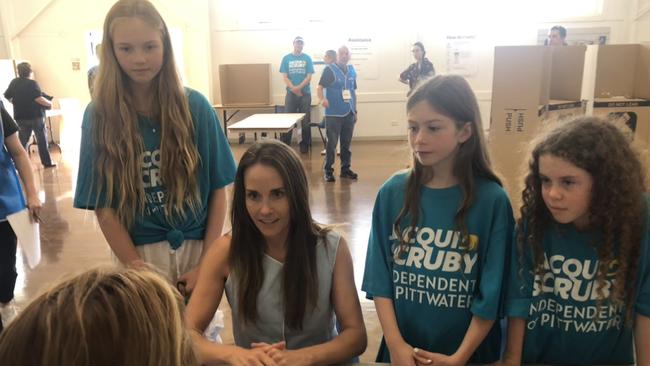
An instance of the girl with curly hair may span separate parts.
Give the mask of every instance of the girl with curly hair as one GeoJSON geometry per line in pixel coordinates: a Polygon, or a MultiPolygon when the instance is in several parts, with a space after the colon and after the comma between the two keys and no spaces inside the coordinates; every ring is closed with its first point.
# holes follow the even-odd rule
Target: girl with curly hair
{"type": "Polygon", "coordinates": [[[503,362],[507,364],[634,364],[633,342],[636,349],[636,364],[647,366],[650,362],[650,261],[648,209],[650,202],[644,183],[644,168],[626,133],[613,124],[590,117],[584,117],[570,123],[559,126],[540,139],[533,149],[522,197],[521,217],[518,221],[506,294],[505,313],[509,317],[507,344],[503,362]]]}

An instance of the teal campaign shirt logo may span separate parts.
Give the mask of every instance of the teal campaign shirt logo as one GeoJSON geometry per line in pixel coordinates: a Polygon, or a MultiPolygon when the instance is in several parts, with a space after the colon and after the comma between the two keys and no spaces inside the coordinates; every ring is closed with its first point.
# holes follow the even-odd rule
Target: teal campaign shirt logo
{"type": "Polygon", "coordinates": [[[617,262],[613,261],[602,284],[598,284],[597,277],[599,261],[590,259],[584,260],[566,257],[562,255],[554,255],[549,258],[545,255],[543,267],[545,272],[541,275],[536,275],[533,287],[533,295],[535,299],[531,305],[530,316],[527,326],[530,331],[538,326],[553,328],[580,333],[600,332],[612,329],[620,329],[622,325],[622,307],[603,300],[598,307],[598,300],[601,295],[604,299],[608,298],[612,287],[618,266],[617,262]],[[553,294],[555,298],[545,297],[544,294],[553,294]]]}
{"type": "Polygon", "coordinates": [[[166,204],[165,193],[163,189],[163,184],[161,174],[161,149],[157,149],[153,151],[145,151],[142,155],[141,161],[142,179],[145,190],[145,215],[152,215],[163,210],[166,204]]]}
{"type": "Polygon", "coordinates": [[[303,60],[292,60],[288,62],[289,75],[298,74],[304,74],[306,73],[307,61],[303,60]]]}
{"type": "MultiPolygon", "coordinates": [[[[475,269],[478,258],[478,237],[470,234],[469,248],[461,247],[460,232],[454,230],[438,229],[427,227],[415,227],[415,232],[407,247],[401,253],[397,235],[393,234],[389,238],[392,242],[392,252],[394,256],[393,281],[395,288],[395,300],[404,300],[441,307],[460,308],[469,308],[476,285],[476,280],[471,275],[475,269]]],[[[408,227],[401,233],[405,239],[411,233],[412,228],[408,227]]]]}

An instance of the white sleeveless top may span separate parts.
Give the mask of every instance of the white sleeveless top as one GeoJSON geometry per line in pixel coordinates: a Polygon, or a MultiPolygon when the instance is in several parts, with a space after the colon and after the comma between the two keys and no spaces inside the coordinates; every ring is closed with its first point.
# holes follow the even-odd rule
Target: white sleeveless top
{"type": "Polygon", "coordinates": [[[282,284],[283,264],[267,255],[263,259],[264,280],[257,299],[258,320],[254,323],[240,321],[237,303],[237,291],[233,272],[228,277],[225,284],[225,291],[232,310],[233,330],[236,345],[246,348],[250,348],[253,342],[263,342],[271,344],[285,340],[287,349],[296,349],[323,343],[328,341],[337,335],[333,305],[331,301],[331,295],[334,264],[341,234],[331,231],[326,234],[326,243],[322,238],[318,239],[316,250],[316,261],[318,280],[318,294],[316,306],[311,312],[307,311],[304,318],[302,330],[289,329],[285,323],[284,314],[282,284]]]}

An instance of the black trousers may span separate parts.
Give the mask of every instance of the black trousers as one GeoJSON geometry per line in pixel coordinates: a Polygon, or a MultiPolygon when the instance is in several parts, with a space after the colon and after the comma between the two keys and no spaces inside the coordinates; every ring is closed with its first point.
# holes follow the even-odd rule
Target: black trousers
{"type": "Polygon", "coordinates": [[[14,297],[14,290],[17,276],[16,265],[16,259],[17,241],[16,236],[8,221],[0,222],[0,303],[9,303],[14,297]]]}

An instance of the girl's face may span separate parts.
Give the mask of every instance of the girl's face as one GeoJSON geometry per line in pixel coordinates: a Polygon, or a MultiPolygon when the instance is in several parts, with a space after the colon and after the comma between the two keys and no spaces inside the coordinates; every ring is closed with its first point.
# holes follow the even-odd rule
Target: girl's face
{"type": "Polygon", "coordinates": [[[290,222],[290,209],[289,202],[283,180],[275,168],[258,163],[248,168],[244,174],[244,180],[246,209],[250,217],[264,237],[269,241],[285,242],[288,234],[290,222]]]}
{"type": "Polygon", "coordinates": [[[113,49],[121,69],[129,78],[131,83],[148,87],[160,71],[163,63],[163,45],[160,30],[154,27],[140,19],[135,17],[126,17],[116,19],[113,28],[112,36],[113,44],[113,49]]]}
{"type": "Polygon", "coordinates": [[[467,123],[460,129],[457,128],[455,121],[448,117],[439,113],[426,101],[420,101],[413,106],[408,112],[408,139],[413,152],[416,158],[422,165],[433,167],[434,171],[441,169],[449,169],[449,173],[453,167],[453,163],[460,144],[466,141],[471,137],[472,131],[469,123],[467,123]]]}
{"type": "Polygon", "coordinates": [[[542,196],[545,203],[549,211],[555,220],[560,223],[565,224],[573,223],[577,228],[584,228],[588,225],[589,211],[593,182],[593,178],[588,172],[561,158],[550,154],[545,154],[540,156],[539,161],[539,177],[541,182],[542,196]]]}

